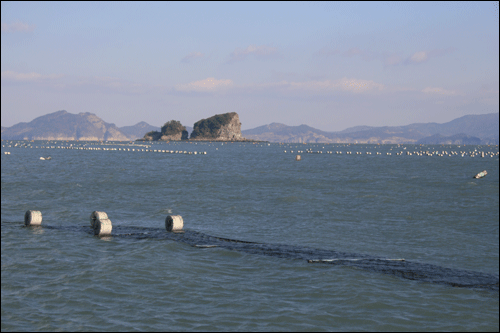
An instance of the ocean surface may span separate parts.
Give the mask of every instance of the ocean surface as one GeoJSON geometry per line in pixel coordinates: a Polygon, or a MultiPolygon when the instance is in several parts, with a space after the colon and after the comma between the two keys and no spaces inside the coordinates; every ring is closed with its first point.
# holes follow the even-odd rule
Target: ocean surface
{"type": "Polygon", "coordinates": [[[499,146],[221,143],[164,143],[144,144],[44,141],[1,141],[1,331],[401,331],[499,331],[499,146]],[[92,233],[89,220],[92,211],[105,211],[113,224],[112,236],[99,238],[92,233]],[[164,219],[169,215],[182,215],[185,233],[167,233],[164,219]],[[26,210],[42,211],[42,227],[23,227],[26,210]],[[487,176],[478,180],[471,177],[486,169],[487,176]]]}

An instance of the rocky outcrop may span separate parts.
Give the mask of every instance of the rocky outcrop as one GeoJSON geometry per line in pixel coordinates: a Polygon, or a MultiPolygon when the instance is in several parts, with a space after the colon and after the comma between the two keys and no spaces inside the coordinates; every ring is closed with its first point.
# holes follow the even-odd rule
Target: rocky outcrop
{"type": "Polygon", "coordinates": [[[175,141],[186,140],[188,139],[187,135],[187,131],[183,131],[186,133],[184,136],[182,132],[180,133],[169,135],[162,135],[160,138],[161,141],[175,141]]]}
{"type": "Polygon", "coordinates": [[[161,136],[161,132],[157,131],[151,131],[147,133],[146,133],[142,139],[138,139],[137,141],[156,141],[160,140],[161,136]]]}
{"type": "Polygon", "coordinates": [[[161,129],[161,136],[160,140],[166,141],[173,140],[177,141],[180,140],[187,140],[188,138],[188,133],[185,127],[178,121],[172,120],[168,122],[164,124],[164,125],[161,129]]]}
{"type": "Polygon", "coordinates": [[[247,139],[243,138],[241,132],[241,123],[238,114],[234,112],[221,114],[205,119],[203,119],[195,123],[190,138],[191,140],[214,141],[247,141],[247,139]]]}
{"type": "Polygon", "coordinates": [[[165,123],[163,127],[161,128],[161,132],[157,131],[151,131],[147,133],[141,141],[159,141],[157,140],[166,141],[173,141],[188,140],[188,133],[185,126],[183,126],[180,122],[175,120],[172,120],[166,123],[165,123]]]}
{"type": "Polygon", "coordinates": [[[86,113],[72,114],[63,110],[39,117],[28,123],[19,123],[11,127],[4,129],[1,134],[1,139],[20,140],[71,140],[94,141],[127,141],[130,139],[117,128],[114,124],[106,123],[102,119],[91,113],[86,113]]]}

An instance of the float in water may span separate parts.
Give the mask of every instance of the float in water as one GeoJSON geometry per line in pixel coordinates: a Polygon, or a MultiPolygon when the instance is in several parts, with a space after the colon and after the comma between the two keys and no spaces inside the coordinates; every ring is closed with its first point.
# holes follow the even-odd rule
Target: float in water
{"type": "Polygon", "coordinates": [[[485,177],[487,175],[487,171],[485,170],[481,172],[480,172],[473,177],[473,178],[477,178],[476,179],[485,177]]]}

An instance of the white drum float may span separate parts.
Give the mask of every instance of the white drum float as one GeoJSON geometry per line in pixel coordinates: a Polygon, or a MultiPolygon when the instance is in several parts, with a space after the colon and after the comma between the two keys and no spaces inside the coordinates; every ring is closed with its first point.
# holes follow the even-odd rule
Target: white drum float
{"type": "Polygon", "coordinates": [[[94,235],[99,236],[107,236],[111,235],[112,229],[112,224],[110,220],[108,219],[103,219],[101,220],[97,220],[94,227],[94,235]]]}
{"type": "Polygon", "coordinates": [[[29,211],[26,211],[24,219],[25,226],[40,226],[42,222],[42,213],[39,211],[31,210],[27,210],[29,211]]]}
{"type": "Polygon", "coordinates": [[[112,229],[112,223],[105,212],[97,211],[93,211],[90,217],[90,223],[94,231],[94,235],[99,236],[107,236],[111,235],[112,229]]]}
{"type": "Polygon", "coordinates": [[[178,215],[168,215],[165,221],[166,230],[170,232],[178,232],[182,231],[183,227],[183,220],[182,216],[178,215]]]}
{"type": "Polygon", "coordinates": [[[92,228],[95,228],[95,224],[96,220],[108,219],[107,213],[99,211],[93,211],[90,217],[90,223],[92,228]]]}

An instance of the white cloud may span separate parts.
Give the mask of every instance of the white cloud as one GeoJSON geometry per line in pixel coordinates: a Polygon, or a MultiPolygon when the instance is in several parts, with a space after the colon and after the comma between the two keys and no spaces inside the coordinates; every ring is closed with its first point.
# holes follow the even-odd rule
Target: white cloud
{"type": "Polygon", "coordinates": [[[87,92],[111,93],[115,94],[134,95],[139,95],[148,92],[150,87],[120,78],[114,77],[102,77],[94,76],[92,77],[79,77],[66,84],[61,84],[61,86],[70,90],[79,90],[87,92]]]}
{"type": "Polygon", "coordinates": [[[427,60],[428,58],[427,52],[424,51],[420,51],[412,55],[409,60],[412,62],[419,63],[427,60]]]}
{"type": "Polygon", "coordinates": [[[408,64],[417,63],[421,63],[427,61],[436,57],[438,57],[446,55],[455,51],[456,49],[452,47],[448,47],[450,48],[442,49],[435,49],[428,51],[420,51],[415,53],[410,57],[406,59],[405,63],[408,64]]]}
{"type": "Polygon", "coordinates": [[[1,31],[2,33],[23,32],[31,32],[35,29],[35,25],[31,25],[18,21],[15,22],[10,24],[5,23],[1,23],[1,31]]]}
{"type": "Polygon", "coordinates": [[[387,54],[383,56],[384,66],[385,67],[394,66],[398,65],[402,62],[402,58],[398,55],[393,53],[391,54],[387,54]]]}
{"type": "Polygon", "coordinates": [[[34,72],[28,73],[20,73],[12,71],[1,71],[1,81],[20,82],[46,82],[49,80],[55,80],[64,77],[64,75],[51,74],[49,75],[43,75],[39,73],[34,72]]]}
{"type": "Polygon", "coordinates": [[[342,90],[354,92],[362,92],[376,90],[381,91],[384,89],[384,85],[370,80],[350,79],[344,78],[340,80],[340,86],[342,90]]]}
{"type": "Polygon", "coordinates": [[[229,79],[225,80],[218,80],[214,78],[208,78],[203,80],[191,82],[187,84],[179,84],[175,86],[175,90],[185,92],[213,92],[232,87],[233,85],[233,81],[229,79]]]}
{"type": "Polygon", "coordinates": [[[264,92],[278,95],[283,94],[306,95],[327,95],[338,92],[356,93],[370,93],[383,91],[387,88],[382,84],[369,80],[343,78],[338,80],[313,80],[301,82],[287,81],[272,82],[268,83],[238,85],[234,84],[232,80],[217,80],[213,78],[206,78],[208,79],[193,82],[186,84],[179,84],[175,86],[175,91],[186,92],[211,92],[226,91],[230,90],[237,93],[250,94],[264,92]]]}
{"type": "Polygon", "coordinates": [[[451,90],[447,90],[439,87],[427,87],[421,91],[424,93],[431,94],[449,95],[447,96],[455,95],[457,94],[456,91],[451,90]]]}
{"type": "Polygon", "coordinates": [[[2,71],[1,74],[1,79],[3,80],[18,81],[34,81],[39,79],[43,76],[41,74],[33,72],[29,73],[19,73],[11,71],[2,71]]]}
{"type": "Polygon", "coordinates": [[[58,79],[64,76],[62,75],[51,74],[49,75],[43,75],[39,73],[34,72],[28,73],[20,73],[12,71],[2,71],[1,73],[1,77],[2,81],[6,81],[27,82],[33,82],[43,80],[49,80],[58,79]]]}
{"type": "Polygon", "coordinates": [[[12,71],[3,71],[1,74],[2,85],[12,83],[22,83],[37,86],[35,87],[46,89],[55,89],[58,91],[75,92],[104,93],[135,94],[140,94],[148,91],[150,87],[125,80],[120,78],[112,77],[96,77],[98,76],[89,77],[85,76],[77,77],[69,75],[55,75],[57,74],[44,75],[35,72],[27,73],[19,73],[12,71]]]}
{"type": "Polygon", "coordinates": [[[259,46],[251,45],[244,49],[237,48],[231,53],[230,58],[227,62],[229,63],[243,60],[249,55],[253,55],[259,57],[269,56],[277,53],[277,48],[267,46],[263,45],[259,46]]]}
{"type": "Polygon", "coordinates": [[[181,62],[188,63],[198,58],[203,58],[204,56],[204,54],[200,52],[191,52],[182,59],[181,62]]]}
{"type": "Polygon", "coordinates": [[[273,88],[283,91],[303,92],[319,94],[338,92],[365,93],[365,92],[380,91],[384,90],[385,86],[384,85],[370,80],[354,79],[343,78],[338,80],[310,81],[300,82],[293,82],[283,81],[274,83],[259,85],[260,88],[272,89],[273,88]]]}

